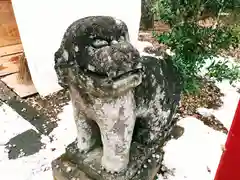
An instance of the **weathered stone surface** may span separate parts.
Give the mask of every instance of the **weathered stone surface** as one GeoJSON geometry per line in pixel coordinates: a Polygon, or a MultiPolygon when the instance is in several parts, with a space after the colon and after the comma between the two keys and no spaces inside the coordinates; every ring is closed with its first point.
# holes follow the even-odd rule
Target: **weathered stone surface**
{"type": "Polygon", "coordinates": [[[70,93],[74,108],[74,112],[78,133],[78,147],[81,152],[89,152],[95,143],[95,124],[97,124],[100,130],[101,139],[103,143],[103,153],[101,165],[108,170],[114,172],[119,172],[127,167],[129,160],[129,154],[136,117],[135,112],[134,88],[141,83],[141,63],[139,63],[139,52],[129,43],[129,37],[126,25],[121,21],[111,17],[102,16],[90,17],[81,19],[75,22],[69,27],[64,36],[61,46],[55,55],[55,66],[60,85],[70,88],[70,93]]]}
{"type": "Polygon", "coordinates": [[[94,180],[88,176],[82,171],[78,168],[76,164],[74,164],[67,160],[62,157],[59,158],[53,161],[52,165],[53,167],[53,174],[54,180],[94,180]]]}
{"type": "Polygon", "coordinates": [[[53,162],[53,172],[54,177],[58,177],[59,180],[61,180],[61,177],[64,177],[70,180],[72,178],[79,178],[79,174],[82,174],[81,170],[88,174],[92,179],[97,180],[152,180],[157,173],[160,166],[161,160],[162,162],[163,152],[159,150],[153,152],[152,150],[137,143],[132,143],[130,163],[128,164],[128,168],[120,173],[116,174],[112,174],[107,172],[101,168],[102,147],[99,147],[91,151],[87,154],[83,154],[79,152],[75,142],[67,148],[67,153],[53,162]],[[68,166],[71,166],[71,171],[67,171],[68,166]],[[65,163],[68,163],[68,165],[64,166],[65,163]],[[73,165],[79,166],[77,167],[73,165]]]}
{"type": "MultiPolygon", "coordinates": [[[[169,134],[174,123],[172,118],[180,98],[181,89],[177,74],[169,58],[160,59],[152,57],[140,57],[139,52],[131,45],[129,41],[127,28],[124,22],[111,17],[101,16],[85,17],[77,21],[70,25],[65,34],[60,48],[55,55],[55,67],[59,80],[59,84],[70,90],[70,94],[73,105],[73,110],[78,133],[77,139],[77,143],[69,147],[66,155],[71,162],[75,163],[88,174],[97,179],[108,180],[112,179],[121,180],[127,180],[133,178],[149,157],[153,151],[157,151],[169,134]],[[111,176],[106,172],[119,173],[111,176]],[[102,151],[99,145],[100,140],[103,146],[102,151]],[[107,170],[98,173],[102,167],[107,170]]],[[[159,166],[153,164],[153,170],[159,166]]]]}
{"type": "Polygon", "coordinates": [[[59,83],[63,86],[68,86],[69,82],[67,69],[62,67],[69,67],[73,68],[74,65],[77,71],[84,70],[84,74],[92,75],[93,72],[96,77],[102,77],[97,79],[94,83],[95,86],[100,86],[105,82],[99,81],[100,79],[107,80],[112,80],[107,77],[113,78],[121,75],[134,69],[138,66],[138,62],[139,54],[137,50],[129,43],[129,36],[126,24],[120,20],[105,16],[94,16],[92,17],[87,17],[79,20],[70,25],[65,34],[62,41],[61,46],[55,54],[55,68],[59,79],[59,83]]]}
{"type": "Polygon", "coordinates": [[[137,116],[134,139],[140,143],[148,145],[153,144],[159,144],[159,140],[170,133],[170,130],[173,124],[173,116],[180,100],[181,87],[180,80],[176,71],[173,66],[171,59],[168,59],[168,56],[164,57],[164,59],[160,59],[153,57],[149,56],[145,56],[140,58],[143,65],[144,71],[142,82],[135,90],[136,112],[137,116]]]}

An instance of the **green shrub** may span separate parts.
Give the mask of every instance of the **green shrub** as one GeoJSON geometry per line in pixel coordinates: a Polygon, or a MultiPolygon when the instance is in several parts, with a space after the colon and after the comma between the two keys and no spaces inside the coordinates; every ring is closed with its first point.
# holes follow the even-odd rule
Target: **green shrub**
{"type": "Polygon", "coordinates": [[[234,30],[233,26],[226,26],[217,24],[210,27],[206,27],[200,26],[198,22],[207,11],[211,10],[211,14],[216,15],[219,20],[220,13],[230,9],[234,9],[233,5],[235,1],[219,0],[156,0],[157,4],[157,9],[161,19],[170,25],[171,29],[170,31],[159,35],[155,33],[154,34],[158,41],[168,46],[174,54],[172,57],[174,64],[181,75],[182,80],[184,87],[184,91],[188,93],[197,92],[201,86],[199,74],[207,59],[212,61],[211,66],[207,68],[207,75],[214,78],[219,81],[226,79],[230,79],[231,82],[240,78],[240,72],[238,67],[231,68],[224,62],[215,62],[213,57],[217,56],[220,50],[224,49],[227,50],[231,47],[236,48],[239,44],[239,34],[234,30]]]}

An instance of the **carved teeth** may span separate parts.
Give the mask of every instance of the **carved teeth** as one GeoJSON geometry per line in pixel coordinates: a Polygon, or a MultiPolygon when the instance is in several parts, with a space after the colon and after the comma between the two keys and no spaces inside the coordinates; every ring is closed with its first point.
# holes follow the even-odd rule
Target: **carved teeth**
{"type": "Polygon", "coordinates": [[[112,87],[114,88],[112,89],[118,89],[124,86],[124,85],[126,86],[127,84],[130,88],[130,86],[135,87],[139,84],[140,84],[140,80],[138,75],[134,74],[135,75],[130,75],[129,77],[119,80],[115,82],[114,83],[112,87]]]}

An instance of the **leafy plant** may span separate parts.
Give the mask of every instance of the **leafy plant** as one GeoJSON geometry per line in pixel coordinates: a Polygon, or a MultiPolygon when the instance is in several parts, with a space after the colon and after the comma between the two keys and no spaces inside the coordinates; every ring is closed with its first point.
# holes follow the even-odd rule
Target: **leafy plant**
{"type": "Polygon", "coordinates": [[[229,79],[231,84],[234,80],[235,80],[240,78],[240,72],[239,70],[240,66],[236,65],[231,65],[229,68],[228,61],[220,62],[215,62],[215,61],[208,67],[208,71],[207,75],[211,77],[213,77],[217,79],[217,81],[222,81],[224,79],[229,79]]]}
{"type": "Polygon", "coordinates": [[[228,9],[233,9],[233,1],[227,0],[157,0],[158,4],[158,11],[162,20],[169,24],[171,28],[170,31],[159,35],[155,33],[153,34],[159,42],[168,46],[174,54],[172,58],[174,64],[181,76],[185,92],[188,93],[197,92],[201,86],[199,74],[207,59],[213,62],[209,68],[207,68],[209,76],[214,77],[219,81],[223,80],[225,78],[229,79],[233,81],[239,78],[239,69],[235,67],[229,68],[224,61],[224,63],[214,63],[213,57],[217,56],[220,49],[228,49],[232,47],[236,48],[240,42],[239,35],[233,29],[231,26],[224,26],[219,23],[216,23],[209,27],[199,25],[199,19],[200,21],[205,13],[211,10],[211,14],[216,15],[219,21],[220,13],[228,9]]]}

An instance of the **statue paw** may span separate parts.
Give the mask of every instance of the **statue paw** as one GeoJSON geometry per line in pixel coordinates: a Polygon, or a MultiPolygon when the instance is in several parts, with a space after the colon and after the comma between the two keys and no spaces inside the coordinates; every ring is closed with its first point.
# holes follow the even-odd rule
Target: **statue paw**
{"type": "Polygon", "coordinates": [[[119,158],[115,157],[110,159],[103,156],[102,159],[102,160],[101,164],[103,169],[107,172],[112,174],[119,173],[123,171],[127,168],[128,163],[128,159],[124,160],[121,158],[119,158]]]}
{"type": "Polygon", "coordinates": [[[119,172],[110,171],[105,168],[102,166],[102,169],[108,173],[113,174],[117,174],[119,172]]]}

